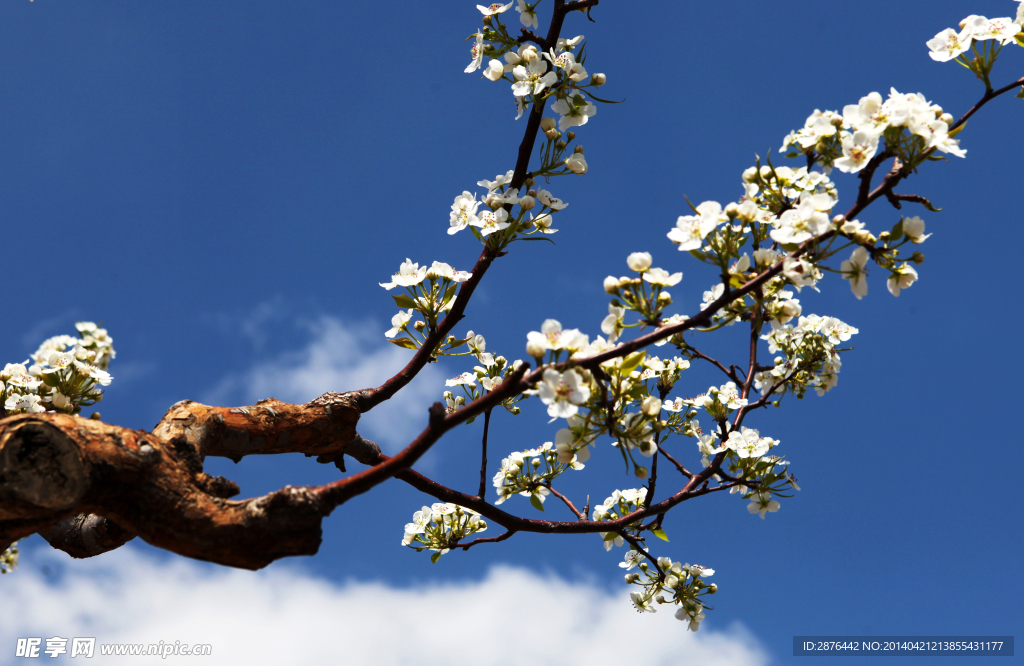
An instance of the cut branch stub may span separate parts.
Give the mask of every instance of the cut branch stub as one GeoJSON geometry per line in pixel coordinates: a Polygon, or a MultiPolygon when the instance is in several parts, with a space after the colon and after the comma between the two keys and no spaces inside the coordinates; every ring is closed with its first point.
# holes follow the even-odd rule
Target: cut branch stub
{"type": "Polygon", "coordinates": [[[88,486],[88,480],[84,465],[75,442],[60,429],[46,422],[36,421],[23,421],[5,429],[0,437],[0,518],[29,518],[74,507],[82,498],[88,486]]]}

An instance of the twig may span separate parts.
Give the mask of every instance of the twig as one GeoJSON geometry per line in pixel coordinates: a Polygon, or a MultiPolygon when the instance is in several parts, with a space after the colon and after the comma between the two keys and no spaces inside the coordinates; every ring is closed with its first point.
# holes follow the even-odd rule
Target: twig
{"type": "Polygon", "coordinates": [[[487,458],[488,438],[489,424],[492,408],[488,408],[484,413],[484,427],[482,441],[481,466],[478,496],[481,500],[484,498],[487,485],[486,483],[487,465],[487,458]]]}

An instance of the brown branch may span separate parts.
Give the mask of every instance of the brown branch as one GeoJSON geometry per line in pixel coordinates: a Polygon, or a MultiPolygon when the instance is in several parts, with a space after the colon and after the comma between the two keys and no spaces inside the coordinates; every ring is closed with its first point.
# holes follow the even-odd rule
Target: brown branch
{"type": "MultiPolygon", "coordinates": [[[[379,387],[366,389],[359,392],[359,409],[365,413],[382,402],[389,399],[410,382],[434,356],[435,351],[455,326],[464,316],[465,309],[475,289],[497,255],[490,249],[485,247],[472,271],[472,277],[462,284],[453,307],[435,330],[428,333],[421,347],[405,367],[379,387]]],[[[547,99],[543,98],[533,104],[518,152],[516,165],[509,185],[509,189],[521,189],[527,180],[529,164],[533,151],[547,99]]],[[[556,0],[555,7],[544,46],[546,51],[557,43],[567,9],[564,0],[556,0]]],[[[588,0],[589,6],[597,4],[597,0],[588,0]]],[[[511,210],[511,204],[505,208],[511,210]]]]}
{"type": "Polygon", "coordinates": [[[585,515],[576,509],[572,502],[549,484],[543,484],[551,493],[553,495],[563,501],[570,510],[571,510],[578,520],[584,520],[585,515]]]}
{"type": "Polygon", "coordinates": [[[492,410],[488,408],[484,413],[484,427],[482,441],[481,466],[479,487],[478,496],[481,500],[484,498],[487,485],[487,453],[488,439],[489,423],[492,410]]]}
{"type": "Polygon", "coordinates": [[[692,478],[693,473],[689,471],[662,447],[659,447],[659,454],[663,455],[667,459],[676,467],[679,472],[687,478],[692,478]]]}
{"type": "Polygon", "coordinates": [[[465,551],[476,545],[484,543],[495,543],[503,541],[513,536],[516,532],[515,530],[509,530],[497,537],[483,538],[479,538],[464,544],[457,544],[454,548],[461,548],[465,551]]]}

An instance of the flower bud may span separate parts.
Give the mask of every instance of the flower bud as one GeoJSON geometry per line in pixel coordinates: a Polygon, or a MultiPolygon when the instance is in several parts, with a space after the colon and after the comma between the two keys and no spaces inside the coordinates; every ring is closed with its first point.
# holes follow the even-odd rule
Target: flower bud
{"type": "Polygon", "coordinates": [[[883,231],[878,235],[878,239],[882,241],[887,241],[890,237],[890,233],[887,231],[883,231]]]}
{"type": "Polygon", "coordinates": [[[717,591],[717,584],[715,583],[711,583],[713,584],[708,585],[707,589],[709,594],[715,594],[717,591]]]}
{"type": "MultiPolygon", "coordinates": [[[[491,25],[492,23],[492,17],[488,15],[484,16],[482,20],[485,25],[491,25]]],[[[490,46],[489,44],[485,46],[490,46]]]]}
{"type": "Polygon", "coordinates": [[[948,125],[946,126],[950,126],[954,123],[954,119],[952,115],[948,113],[944,113],[940,115],[940,119],[948,125]]]}
{"type": "Polygon", "coordinates": [[[652,256],[646,252],[633,252],[627,258],[627,264],[630,269],[636,272],[643,272],[649,269],[652,263],[652,256]]]}
{"type": "Polygon", "coordinates": [[[769,166],[765,165],[760,168],[760,175],[762,178],[767,180],[771,175],[772,170],[769,166]]]}
{"type": "Polygon", "coordinates": [[[558,140],[555,144],[556,149],[560,151],[564,150],[567,146],[567,145],[564,141],[560,140],[558,140]]]}
{"type": "Polygon", "coordinates": [[[533,197],[528,195],[520,198],[520,206],[523,210],[527,211],[531,210],[535,207],[536,203],[536,199],[533,197]]]}
{"type": "Polygon", "coordinates": [[[910,261],[916,264],[920,264],[924,262],[925,256],[920,252],[914,252],[910,259],[910,261]]]}
{"type": "Polygon", "coordinates": [[[663,291],[658,294],[657,303],[660,307],[664,307],[672,303],[672,299],[670,293],[667,291],[663,291]]]}
{"type": "Polygon", "coordinates": [[[534,468],[538,468],[541,464],[541,460],[537,458],[531,459],[531,463],[534,468]]]}
{"type": "Polygon", "coordinates": [[[725,213],[731,220],[737,217],[739,209],[738,205],[734,202],[730,202],[725,208],[725,213]]]}
{"type": "Polygon", "coordinates": [[[641,411],[645,414],[653,417],[659,415],[661,408],[661,402],[656,396],[649,396],[644,399],[641,405],[641,411]]]}
{"type": "Polygon", "coordinates": [[[670,558],[666,557],[658,557],[657,562],[659,567],[666,570],[670,568],[672,563],[670,558]]]}
{"type": "Polygon", "coordinates": [[[535,341],[528,341],[526,348],[527,353],[532,357],[538,359],[543,358],[547,351],[546,347],[542,343],[535,341]]]}
{"type": "Polygon", "coordinates": [[[545,134],[549,140],[555,140],[560,138],[561,135],[562,134],[553,128],[548,130],[545,130],[545,134]]]}
{"type": "Polygon", "coordinates": [[[543,117],[540,124],[542,130],[546,132],[555,129],[556,123],[555,119],[548,117],[543,117]]]}
{"type": "MultiPolygon", "coordinates": [[[[644,479],[648,477],[648,471],[646,467],[638,466],[634,468],[634,473],[637,478],[644,479]]],[[[642,563],[641,567],[644,568],[644,566],[642,563]]]]}
{"type": "Polygon", "coordinates": [[[425,328],[426,325],[424,321],[416,321],[413,326],[417,331],[422,332],[425,328]]]}
{"type": "Polygon", "coordinates": [[[591,83],[596,87],[606,84],[606,75],[603,73],[597,73],[592,75],[591,76],[591,83]]]}
{"type": "Polygon", "coordinates": [[[97,420],[97,421],[101,419],[101,414],[98,412],[93,412],[90,416],[89,418],[93,420],[97,420]]]}
{"type": "Polygon", "coordinates": [[[572,142],[576,137],[576,136],[575,132],[571,131],[567,131],[566,135],[568,142],[572,142]]]}
{"type": "MultiPolygon", "coordinates": [[[[583,147],[581,145],[577,145],[574,149],[574,153],[578,154],[582,154],[584,151],[583,147]]],[[[569,132],[569,136],[570,135],[574,134],[571,132],[569,132]]],[[[572,138],[573,137],[570,137],[570,142],[572,138]]]]}
{"type": "Polygon", "coordinates": [[[756,180],[757,172],[758,174],[756,167],[750,167],[743,171],[742,178],[744,183],[750,183],[756,180]]]}
{"type": "Polygon", "coordinates": [[[605,278],[603,285],[605,292],[609,294],[614,294],[618,291],[619,285],[619,280],[613,276],[609,276],[605,278]]]}

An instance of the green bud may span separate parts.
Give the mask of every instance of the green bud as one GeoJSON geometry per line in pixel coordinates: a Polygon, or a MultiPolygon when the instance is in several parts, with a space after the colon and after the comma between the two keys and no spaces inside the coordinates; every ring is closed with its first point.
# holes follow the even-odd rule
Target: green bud
{"type": "MultiPolygon", "coordinates": [[[[574,153],[578,154],[582,154],[584,151],[583,147],[581,145],[577,145],[574,149],[574,153]]],[[[571,135],[572,133],[573,132],[568,133],[571,135]]]]}
{"type": "Polygon", "coordinates": [[[878,235],[878,239],[882,241],[887,241],[890,237],[890,233],[887,231],[883,231],[878,235]]]}
{"type": "Polygon", "coordinates": [[[911,257],[910,261],[916,264],[920,264],[924,262],[925,256],[920,252],[915,251],[911,257]]]}
{"type": "Polygon", "coordinates": [[[414,323],[414,328],[418,331],[422,332],[425,328],[426,324],[422,321],[418,321],[414,323]]]}
{"type": "Polygon", "coordinates": [[[90,419],[99,421],[101,418],[101,414],[98,412],[94,412],[90,415],[90,419]]]}
{"type": "Polygon", "coordinates": [[[568,142],[570,142],[574,140],[576,136],[575,132],[571,131],[566,132],[566,136],[568,140],[568,142]]]}
{"type": "MultiPolygon", "coordinates": [[[[492,17],[488,15],[483,17],[483,23],[486,25],[491,25],[492,23],[492,17]]],[[[489,46],[491,45],[486,45],[489,46]]]]}
{"type": "Polygon", "coordinates": [[[717,584],[713,583],[709,585],[707,589],[709,594],[715,594],[717,591],[717,584]]]}
{"type": "Polygon", "coordinates": [[[555,143],[555,145],[556,149],[560,151],[564,150],[567,146],[567,145],[564,141],[560,140],[555,143]]]}
{"type": "Polygon", "coordinates": [[[541,460],[537,458],[531,459],[531,463],[534,468],[538,468],[541,464],[541,460]]]}

